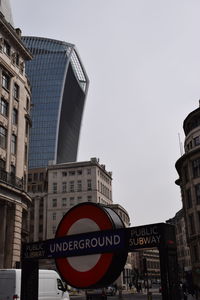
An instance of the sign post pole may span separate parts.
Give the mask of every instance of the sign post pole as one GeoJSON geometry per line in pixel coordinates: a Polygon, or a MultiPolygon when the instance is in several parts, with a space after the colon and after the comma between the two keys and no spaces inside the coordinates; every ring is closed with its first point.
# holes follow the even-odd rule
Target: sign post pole
{"type": "Polygon", "coordinates": [[[39,268],[39,264],[37,259],[28,260],[22,259],[21,276],[21,300],[38,300],[38,278],[39,268]]]}

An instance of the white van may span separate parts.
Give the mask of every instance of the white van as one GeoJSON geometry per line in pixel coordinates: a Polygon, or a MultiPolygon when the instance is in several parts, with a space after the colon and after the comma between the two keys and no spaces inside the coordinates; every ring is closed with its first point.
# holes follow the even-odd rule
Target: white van
{"type": "MultiPolygon", "coordinates": [[[[38,300],[69,300],[69,294],[65,289],[59,275],[56,271],[52,270],[39,270],[39,285],[38,300]]],[[[21,279],[21,269],[0,269],[0,300],[7,300],[20,299],[21,279]]]]}

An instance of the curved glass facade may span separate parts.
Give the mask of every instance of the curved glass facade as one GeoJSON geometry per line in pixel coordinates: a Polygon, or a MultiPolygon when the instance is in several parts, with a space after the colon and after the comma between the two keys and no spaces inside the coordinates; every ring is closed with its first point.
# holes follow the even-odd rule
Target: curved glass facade
{"type": "Polygon", "coordinates": [[[88,79],[77,53],[74,45],[64,42],[45,38],[33,37],[23,37],[22,39],[25,45],[33,53],[33,60],[26,63],[26,72],[31,82],[32,90],[32,127],[30,137],[29,164],[29,168],[45,167],[50,163],[63,163],[76,161],[80,129],[84,105],[89,83],[88,79]]]}

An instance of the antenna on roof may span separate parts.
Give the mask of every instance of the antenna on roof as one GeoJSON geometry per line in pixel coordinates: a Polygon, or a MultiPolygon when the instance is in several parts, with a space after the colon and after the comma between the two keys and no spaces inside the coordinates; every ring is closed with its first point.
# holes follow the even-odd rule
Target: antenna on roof
{"type": "MultiPolygon", "coordinates": [[[[182,157],[183,154],[183,145],[181,141],[180,134],[181,133],[178,133],[179,143],[180,153],[182,157]]],[[[199,101],[200,101],[200,100],[199,99],[199,101]]]]}

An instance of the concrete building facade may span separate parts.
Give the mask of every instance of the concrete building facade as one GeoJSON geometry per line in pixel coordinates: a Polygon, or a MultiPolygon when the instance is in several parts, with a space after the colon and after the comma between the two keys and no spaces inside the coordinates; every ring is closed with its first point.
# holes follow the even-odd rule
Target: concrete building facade
{"type": "Polygon", "coordinates": [[[15,267],[20,260],[21,242],[26,240],[28,233],[27,228],[28,216],[27,211],[28,207],[31,203],[31,197],[26,193],[27,184],[28,162],[29,134],[29,128],[31,124],[30,115],[30,107],[31,95],[29,82],[25,73],[25,61],[32,59],[32,55],[25,47],[21,40],[21,33],[20,29],[15,29],[12,25],[11,11],[9,9],[9,1],[1,1],[0,12],[0,217],[1,221],[0,232],[0,268],[8,268],[15,267]]]}
{"type": "Polygon", "coordinates": [[[112,174],[113,173],[106,171],[105,165],[100,164],[98,159],[92,157],[90,161],[69,163],[53,165],[45,169],[31,169],[29,172],[28,189],[34,203],[34,210],[32,214],[34,215],[34,230],[38,230],[31,238],[31,240],[38,240],[52,238],[55,234],[57,226],[64,214],[72,207],[77,204],[84,202],[89,202],[100,203],[106,205],[112,205],[112,174]],[[43,214],[43,229],[38,227],[38,226],[43,214]]]}
{"type": "Polygon", "coordinates": [[[197,285],[200,289],[200,108],[197,108],[188,115],[184,121],[183,126],[184,131],[185,135],[184,150],[185,150],[184,154],[180,157],[176,163],[176,167],[179,177],[176,183],[180,186],[182,198],[183,209],[186,227],[187,241],[190,249],[193,281],[193,284],[197,285]]]}

